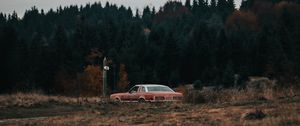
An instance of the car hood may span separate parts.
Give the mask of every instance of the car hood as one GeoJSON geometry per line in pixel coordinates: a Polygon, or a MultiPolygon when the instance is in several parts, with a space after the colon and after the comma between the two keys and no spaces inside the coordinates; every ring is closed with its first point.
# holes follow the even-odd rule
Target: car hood
{"type": "Polygon", "coordinates": [[[127,95],[129,93],[113,93],[115,94],[111,94],[111,96],[118,96],[123,95],[127,95]]]}

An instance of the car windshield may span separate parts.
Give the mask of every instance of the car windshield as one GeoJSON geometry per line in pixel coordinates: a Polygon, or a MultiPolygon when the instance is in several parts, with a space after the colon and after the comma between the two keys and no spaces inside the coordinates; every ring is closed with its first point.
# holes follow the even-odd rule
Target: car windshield
{"type": "Polygon", "coordinates": [[[164,86],[149,86],[148,88],[147,86],[148,92],[159,92],[163,91],[164,92],[175,92],[173,90],[168,87],[164,86]]]}

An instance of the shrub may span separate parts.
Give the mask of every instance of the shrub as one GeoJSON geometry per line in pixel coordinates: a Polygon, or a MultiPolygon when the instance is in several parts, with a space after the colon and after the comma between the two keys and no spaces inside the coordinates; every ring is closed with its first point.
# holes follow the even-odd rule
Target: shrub
{"type": "Polygon", "coordinates": [[[103,83],[102,72],[101,68],[99,66],[91,65],[87,65],[89,66],[85,67],[84,72],[82,74],[78,75],[78,80],[77,82],[79,83],[77,88],[81,88],[77,90],[81,90],[80,93],[81,95],[86,96],[98,96],[102,94],[102,87],[103,83]]]}
{"type": "Polygon", "coordinates": [[[202,103],[206,103],[206,100],[204,96],[202,95],[204,94],[202,94],[198,91],[193,90],[195,91],[190,91],[186,94],[185,98],[185,102],[196,104],[202,103]]]}
{"type": "Polygon", "coordinates": [[[188,90],[184,85],[180,85],[177,89],[176,87],[176,92],[180,92],[181,93],[185,96],[187,95],[188,91],[188,90]]]}
{"type": "Polygon", "coordinates": [[[203,85],[202,81],[198,80],[197,80],[192,84],[194,84],[194,88],[200,90],[202,89],[204,85],[203,85]]]}
{"type": "Polygon", "coordinates": [[[69,73],[65,71],[58,72],[55,78],[55,86],[54,86],[56,93],[57,93],[69,96],[98,96],[102,94],[102,82],[103,84],[102,75],[102,71],[100,67],[95,65],[89,65],[84,68],[84,69],[83,73],[77,73],[77,76],[73,75],[73,76],[69,73]]]}

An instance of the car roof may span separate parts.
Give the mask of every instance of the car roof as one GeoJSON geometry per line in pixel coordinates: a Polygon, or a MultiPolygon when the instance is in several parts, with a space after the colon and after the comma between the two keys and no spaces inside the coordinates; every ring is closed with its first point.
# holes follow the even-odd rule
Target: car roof
{"type": "Polygon", "coordinates": [[[147,87],[152,86],[161,86],[168,87],[166,85],[156,84],[138,84],[134,86],[143,86],[147,87]]]}

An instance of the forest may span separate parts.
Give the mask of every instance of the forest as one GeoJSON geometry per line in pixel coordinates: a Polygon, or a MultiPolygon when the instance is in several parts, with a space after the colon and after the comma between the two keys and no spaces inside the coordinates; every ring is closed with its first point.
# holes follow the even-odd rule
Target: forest
{"type": "Polygon", "coordinates": [[[97,95],[101,94],[103,58],[107,57],[109,61],[108,84],[111,92],[127,90],[130,86],[141,83],[157,83],[164,84],[174,87],[186,84],[191,84],[197,81],[205,85],[221,86],[225,88],[236,86],[242,87],[249,76],[261,76],[278,80],[283,86],[300,84],[300,0],[243,0],[241,6],[237,9],[233,0],[188,0],[184,3],[169,0],[162,8],[146,7],[142,10],[136,10],[108,3],[96,3],[79,6],[74,5],[52,9],[46,12],[35,7],[26,11],[22,18],[15,13],[9,14],[0,13],[0,93],[7,93],[21,91],[41,90],[50,94],[58,93],[69,95],[75,94],[92,95],[97,95]]]}

